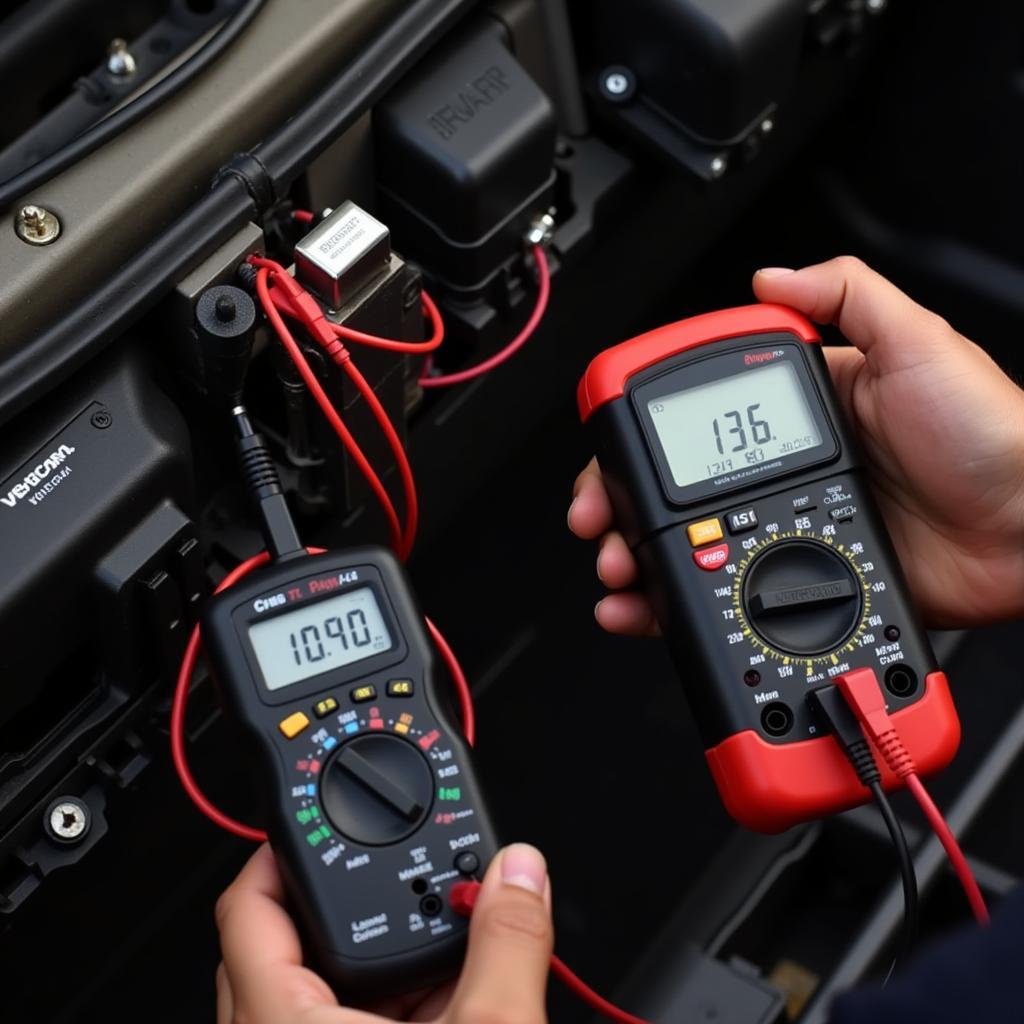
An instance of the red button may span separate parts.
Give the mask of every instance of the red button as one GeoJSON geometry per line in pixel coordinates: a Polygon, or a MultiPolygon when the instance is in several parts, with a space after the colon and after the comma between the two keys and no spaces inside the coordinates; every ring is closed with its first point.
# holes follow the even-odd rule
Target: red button
{"type": "Polygon", "coordinates": [[[713,571],[721,568],[728,561],[729,551],[727,542],[716,545],[693,552],[693,559],[699,567],[707,571],[713,571]]]}

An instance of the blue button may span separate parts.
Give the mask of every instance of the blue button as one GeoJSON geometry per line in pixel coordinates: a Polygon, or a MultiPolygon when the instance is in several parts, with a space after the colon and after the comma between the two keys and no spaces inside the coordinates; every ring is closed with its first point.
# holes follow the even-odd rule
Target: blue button
{"type": "Polygon", "coordinates": [[[358,722],[350,722],[345,725],[345,732],[349,734],[353,734],[357,732],[359,728],[358,722]]]}
{"type": "Polygon", "coordinates": [[[337,739],[334,737],[327,737],[324,741],[323,746],[324,750],[328,751],[332,749],[337,745],[337,739]]]}
{"type": "Polygon", "coordinates": [[[311,796],[316,796],[316,788],[315,784],[307,784],[307,794],[311,796]]]}

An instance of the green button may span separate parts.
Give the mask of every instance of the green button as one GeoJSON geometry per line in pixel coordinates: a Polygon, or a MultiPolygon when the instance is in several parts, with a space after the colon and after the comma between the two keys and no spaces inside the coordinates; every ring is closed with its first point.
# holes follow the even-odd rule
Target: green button
{"type": "Polygon", "coordinates": [[[438,798],[442,801],[456,801],[461,800],[461,787],[440,787],[438,793],[438,798]]]}

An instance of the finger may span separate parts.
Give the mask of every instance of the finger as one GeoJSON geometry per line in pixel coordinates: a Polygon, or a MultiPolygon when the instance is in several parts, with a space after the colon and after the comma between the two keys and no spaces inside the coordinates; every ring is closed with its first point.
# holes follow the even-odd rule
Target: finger
{"type": "Polygon", "coordinates": [[[599,578],[609,589],[619,589],[636,583],[638,573],[636,561],[623,536],[618,531],[611,531],[602,539],[597,558],[596,570],[599,578]]]}
{"type": "Polygon", "coordinates": [[[216,983],[216,1018],[217,1024],[232,1024],[234,1017],[234,1005],[230,982],[224,965],[222,961],[218,966],[215,977],[216,983]]]}
{"type": "Polygon", "coordinates": [[[594,539],[607,531],[613,524],[614,515],[596,459],[592,459],[577,478],[573,490],[574,497],[568,513],[568,525],[573,532],[583,539],[594,539]]]}
{"type": "Polygon", "coordinates": [[[849,419],[856,422],[852,398],[856,377],[866,366],[865,357],[853,347],[826,345],[823,349],[831,376],[837,393],[849,419]]]}
{"type": "Polygon", "coordinates": [[[866,357],[874,372],[882,374],[909,368],[945,351],[950,344],[965,343],[944,320],[919,305],[888,281],[854,257],[845,256],[794,271],[777,268],[760,269],[754,276],[753,287],[759,300],[792,306],[819,323],[834,323],[866,357]]]}
{"type": "Polygon", "coordinates": [[[651,605],[647,597],[639,592],[627,591],[606,596],[595,606],[595,617],[600,625],[609,632],[615,634],[642,636],[655,636],[661,633],[651,605]]]}
{"type": "Polygon", "coordinates": [[[545,996],[553,939],[549,889],[545,862],[539,851],[523,844],[516,844],[501,851],[487,872],[471,918],[469,944],[463,970],[444,1020],[449,1024],[477,1024],[481,1020],[545,1021],[545,996]]]}
{"type": "Polygon", "coordinates": [[[234,1009],[245,1012],[255,1021],[288,1021],[298,1011],[318,1006],[337,1006],[336,1001],[325,981],[303,967],[301,943],[294,924],[282,905],[283,897],[281,882],[271,850],[265,843],[250,859],[237,878],[217,902],[216,914],[226,975],[231,989],[234,1009]]]}

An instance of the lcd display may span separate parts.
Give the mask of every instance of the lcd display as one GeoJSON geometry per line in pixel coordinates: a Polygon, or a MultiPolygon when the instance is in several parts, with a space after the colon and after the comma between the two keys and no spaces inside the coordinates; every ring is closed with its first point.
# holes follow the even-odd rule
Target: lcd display
{"type": "Polygon", "coordinates": [[[275,690],[302,681],[318,674],[348,665],[391,649],[393,642],[373,591],[370,587],[361,587],[328,599],[314,602],[250,626],[249,638],[268,689],[275,690]]]}
{"type": "Polygon", "coordinates": [[[782,360],[665,396],[650,399],[647,407],[675,484],[681,488],[822,445],[822,439],[794,365],[782,360]]]}

